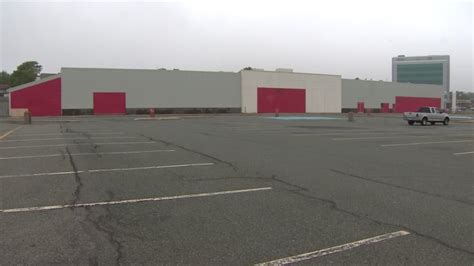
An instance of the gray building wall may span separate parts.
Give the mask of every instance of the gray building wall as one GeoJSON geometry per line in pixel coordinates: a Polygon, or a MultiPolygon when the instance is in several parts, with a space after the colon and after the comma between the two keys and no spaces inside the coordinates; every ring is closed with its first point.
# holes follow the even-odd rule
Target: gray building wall
{"type": "Polygon", "coordinates": [[[165,70],[106,69],[85,68],[62,68],[61,72],[62,82],[62,109],[93,109],[93,92],[126,92],[126,108],[132,108],[241,108],[240,77],[239,73],[223,72],[212,72],[165,70]]]}
{"type": "Polygon", "coordinates": [[[444,90],[441,85],[430,85],[420,84],[402,83],[390,82],[376,81],[356,80],[342,79],[342,109],[350,108],[354,109],[357,108],[357,102],[364,102],[365,108],[380,108],[381,103],[390,103],[390,107],[395,101],[395,96],[426,97],[441,98],[443,103],[443,94],[444,90]]]}

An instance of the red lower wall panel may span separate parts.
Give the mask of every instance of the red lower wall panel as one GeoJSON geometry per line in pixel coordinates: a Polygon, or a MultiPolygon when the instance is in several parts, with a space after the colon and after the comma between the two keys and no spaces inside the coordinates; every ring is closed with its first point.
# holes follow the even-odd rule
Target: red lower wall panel
{"type": "Polygon", "coordinates": [[[306,113],[305,103],[306,104],[306,89],[294,89],[272,88],[268,88],[258,87],[257,90],[257,113],[273,113],[277,112],[284,113],[306,113]]]}
{"type": "Polygon", "coordinates": [[[357,102],[357,112],[360,113],[364,113],[365,111],[365,106],[364,102],[357,102]]]}
{"type": "Polygon", "coordinates": [[[113,114],[126,114],[126,94],[119,92],[93,92],[93,104],[94,114],[98,115],[113,114]]]}
{"type": "Polygon", "coordinates": [[[32,116],[61,116],[61,78],[50,80],[42,83],[34,85],[12,92],[11,93],[11,108],[27,108],[32,114],[32,116]]]}
{"type": "Polygon", "coordinates": [[[396,96],[395,101],[396,112],[414,112],[418,110],[419,108],[423,106],[436,107],[440,108],[441,106],[441,98],[416,97],[396,96]]]}

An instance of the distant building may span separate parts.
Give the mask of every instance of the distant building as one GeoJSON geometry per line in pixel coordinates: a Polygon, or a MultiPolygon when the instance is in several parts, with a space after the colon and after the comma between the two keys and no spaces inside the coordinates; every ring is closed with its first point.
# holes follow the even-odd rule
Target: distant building
{"type": "Polygon", "coordinates": [[[405,82],[419,84],[427,84],[440,85],[443,87],[445,94],[444,96],[445,102],[449,102],[450,80],[450,59],[449,55],[439,55],[417,56],[413,56],[407,57],[403,55],[399,55],[398,57],[392,57],[392,81],[404,83],[405,82]]]}
{"type": "Polygon", "coordinates": [[[56,73],[41,73],[37,79],[35,80],[39,80],[47,78],[58,74],[56,73]]]}
{"type": "Polygon", "coordinates": [[[8,90],[9,86],[8,84],[0,84],[0,97],[5,97],[7,93],[7,88],[8,90]]]}

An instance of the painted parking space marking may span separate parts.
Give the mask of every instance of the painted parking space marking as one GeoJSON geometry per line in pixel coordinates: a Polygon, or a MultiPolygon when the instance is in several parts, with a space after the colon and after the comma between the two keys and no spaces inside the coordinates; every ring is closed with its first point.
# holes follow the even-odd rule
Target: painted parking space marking
{"type": "Polygon", "coordinates": [[[0,147],[0,149],[13,149],[32,148],[55,147],[76,146],[80,146],[93,145],[91,144],[98,145],[123,145],[144,144],[148,144],[157,143],[154,141],[147,141],[143,142],[115,142],[95,143],[87,143],[75,144],[71,143],[61,144],[41,145],[18,146],[16,146],[0,147]]]}
{"type": "Polygon", "coordinates": [[[402,230],[400,231],[394,232],[381,235],[349,243],[332,247],[314,251],[302,254],[275,260],[257,264],[255,265],[283,265],[295,263],[319,257],[325,256],[331,254],[345,251],[362,246],[371,244],[395,238],[397,237],[409,235],[410,233],[406,231],[402,230]]]}
{"type": "Polygon", "coordinates": [[[4,137],[5,138],[16,131],[17,130],[21,128],[23,126],[19,126],[7,132],[0,136],[0,141],[4,142],[3,141],[4,137]]]}
{"type": "Polygon", "coordinates": [[[421,145],[439,144],[452,143],[459,143],[474,142],[474,140],[459,140],[455,141],[444,141],[426,142],[407,143],[391,144],[386,144],[380,145],[383,147],[389,147],[402,146],[421,145]]]}
{"type": "Polygon", "coordinates": [[[474,151],[469,151],[471,152],[464,152],[456,153],[452,154],[457,156],[460,155],[474,154],[474,151]]]}
{"type": "MultiPolygon", "coordinates": [[[[67,155],[74,156],[94,156],[113,155],[134,154],[151,153],[168,152],[172,152],[176,151],[170,149],[168,150],[155,150],[133,151],[128,151],[112,152],[108,152],[86,153],[71,153],[67,155]]],[[[0,160],[6,160],[23,159],[40,158],[57,157],[61,157],[66,155],[64,154],[59,153],[57,154],[33,155],[23,156],[4,157],[0,157],[0,160]]]]}
{"type": "Polygon", "coordinates": [[[190,194],[170,196],[147,198],[134,199],[111,201],[89,203],[71,204],[59,205],[43,206],[31,207],[8,209],[0,209],[0,213],[12,213],[25,212],[42,211],[62,209],[69,208],[80,208],[97,206],[125,204],[140,203],[148,202],[165,201],[194,198],[209,197],[215,196],[254,192],[270,190],[273,188],[271,187],[261,187],[259,188],[255,188],[235,190],[231,190],[214,192],[204,193],[190,194]]]}
{"type": "MultiPolygon", "coordinates": [[[[40,136],[56,136],[75,135],[82,135],[88,132],[66,132],[62,133],[47,133],[29,134],[15,134],[9,137],[16,137],[20,136],[21,137],[40,136]]],[[[90,134],[97,135],[116,135],[125,134],[122,132],[95,132],[97,133],[92,133],[90,134]]]]}
{"type": "Polygon", "coordinates": [[[23,139],[14,139],[4,140],[1,142],[19,142],[38,141],[42,141],[61,140],[85,140],[89,139],[93,140],[98,139],[139,139],[138,137],[124,136],[118,136],[114,137],[93,137],[89,138],[83,137],[69,137],[49,138],[43,138],[23,139]]]}
{"type": "Polygon", "coordinates": [[[23,177],[46,176],[63,175],[67,175],[85,173],[96,173],[107,172],[126,171],[149,170],[156,169],[177,168],[186,167],[209,166],[214,165],[214,163],[193,163],[191,164],[184,164],[170,165],[148,166],[143,167],[121,168],[107,168],[101,169],[81,170],[73,171],[51,172],[38,173],[28,174],[24,174],[6,175],[0,176],[0,179],[13,178],[23,177]]]}

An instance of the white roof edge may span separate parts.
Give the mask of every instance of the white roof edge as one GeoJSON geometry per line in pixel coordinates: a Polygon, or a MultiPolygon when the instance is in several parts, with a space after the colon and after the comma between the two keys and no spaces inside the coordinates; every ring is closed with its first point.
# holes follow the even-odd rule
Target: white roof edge
{"type": "Polygon", "coordinates": [[[270,70],[261,70],[254,69],[250,70],[242,70],[238,72],[264,72],[275,73],[288,74],[292,74],[309,75],[314,75],[327,76],[342,77],[341,75],[335,74],[314,73],[300,72],[286,72],[270,70]]]}
{"type": "Polygon", "coordinates": [[[23,89],[27,87],[43,83],[44,82],[45,82],[56,79],[61,77],[61,73],[47,77],[43,79],[37,80],[27,83],[14,87],[7,89],[8,94],[9,93],[23,89]]]}
{"type": "Polygon", "coordinates": [[[344,81],[348,81],[363,82],[368,82],[385,83],[404,84],[412,85],[417,86],[428,86],[439,87],[443,87],[442,85],[436,84],[423,84],[407,82],[398,82],[392,81],[374,80],[370,80],[360,79],[356,80],[356,79],[343,78],[340,80],[344,81]]]}
{"type": "Polygon", "coordinates": [[[174,72],[172,71],[179,72],[190,72],[211,73],[224,73],[237,74],[240,72],[224,71],[211,71],[199,70],[195,70],[175,69],[177,70],[171,69],[155,69],[135,68],[111,68],[103,67],[105,68],[91,67],[61,67],[61,73],[63,69],[66,70],[101,70],[122,71],[165,71],[174,72]]]}

